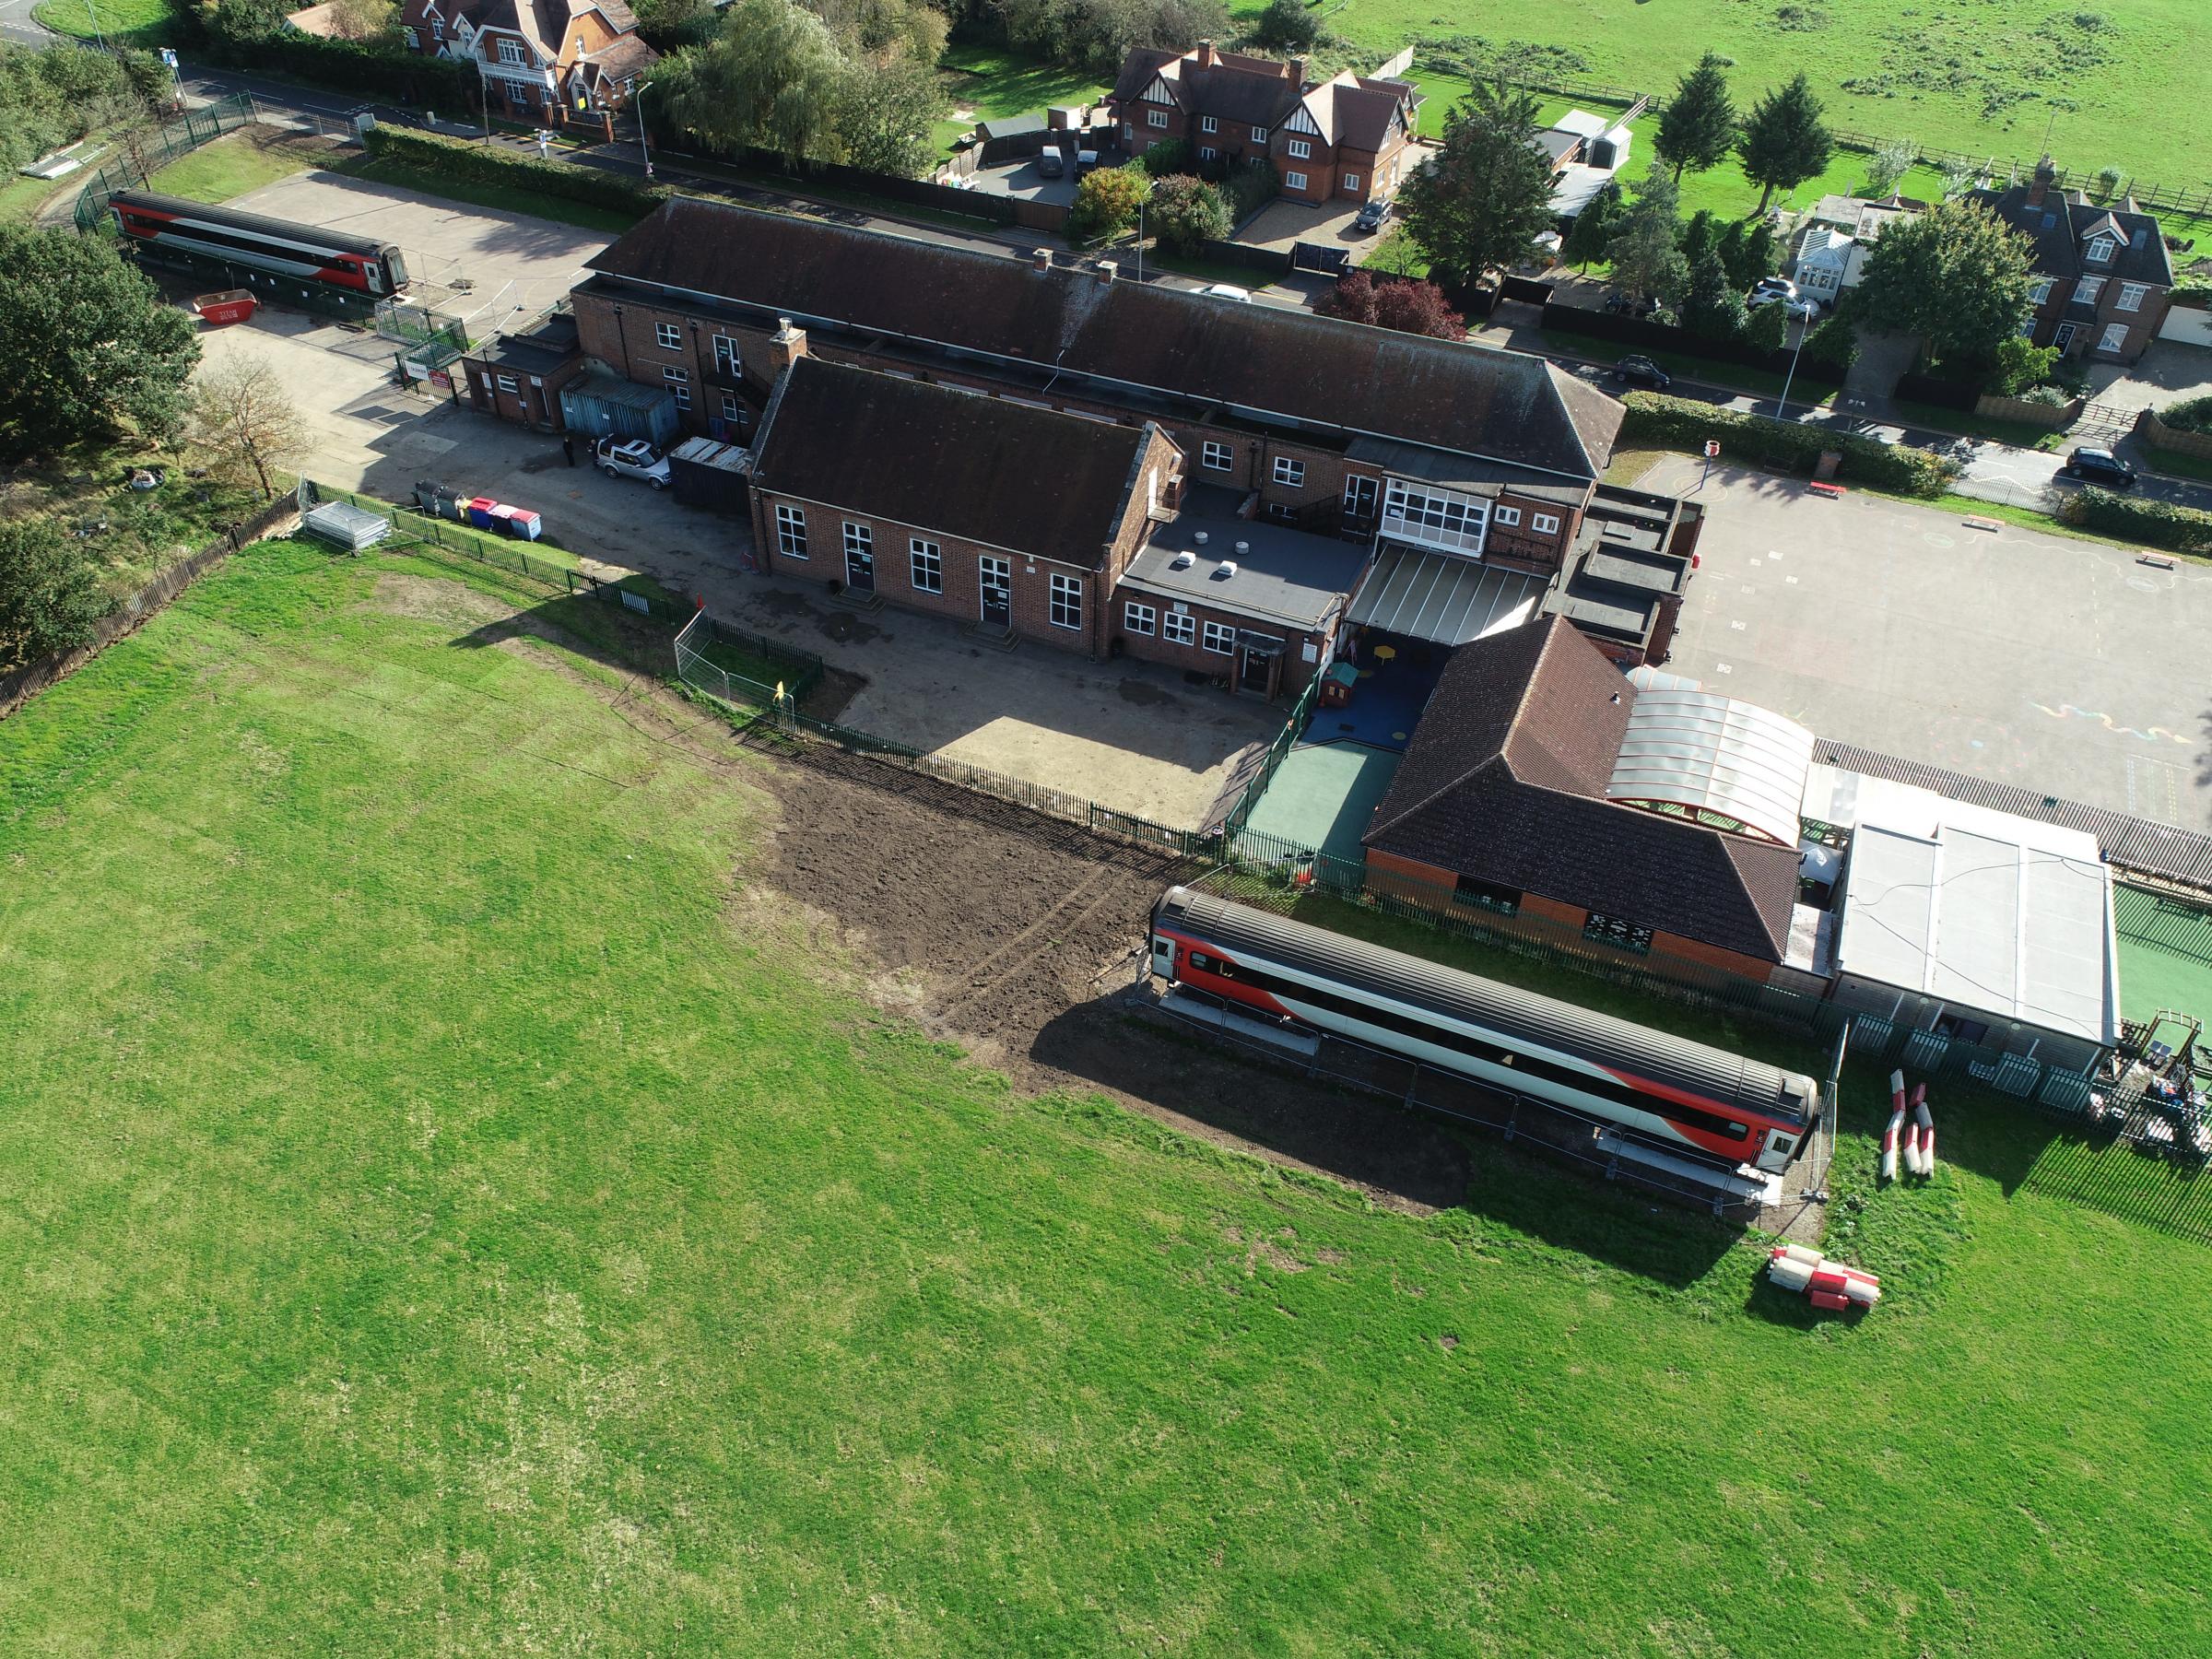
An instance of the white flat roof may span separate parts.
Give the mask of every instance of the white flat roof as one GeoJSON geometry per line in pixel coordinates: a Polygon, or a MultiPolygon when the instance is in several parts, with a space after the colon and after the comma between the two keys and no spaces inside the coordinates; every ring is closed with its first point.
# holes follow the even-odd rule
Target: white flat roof
{"type": "Polygon", "coordinates": [[[1836,958],[1836,971],[2005,1019],[2109,1045],[2118,1035],[2118,988],[2112,932],[2110,874],[2092,835],[1936,796],[1932,792],[1819,766],[1808,784],[1806,816],[1853,830],[1836,958]]]}
{"type": "Polygon", "coordinates": [[[1610,124],[1607,119],[1578,109],[1571,109],[1552,124],[1552,130],[1572,133],[1584,137],[1594,137],[1606,133],[1610,124]]]}

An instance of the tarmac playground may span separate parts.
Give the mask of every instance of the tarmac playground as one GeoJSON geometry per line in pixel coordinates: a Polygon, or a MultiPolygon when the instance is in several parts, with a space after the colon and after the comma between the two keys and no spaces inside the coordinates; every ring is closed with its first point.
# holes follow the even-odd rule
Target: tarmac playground
{"type": "Polygon", "coordinates": [[[1348,660],[1335,668],[1353,672],[1349,700],[1342,707],[1315,706],[1302,737],[1280,764],[1245,824],[1245,832],[1356,865],[1363,860],[1362,838],[1375,808],[1388,790],[1446,655],[1440,648],[1388,641],[1365,647],[1355,665],[1348,660]]]}

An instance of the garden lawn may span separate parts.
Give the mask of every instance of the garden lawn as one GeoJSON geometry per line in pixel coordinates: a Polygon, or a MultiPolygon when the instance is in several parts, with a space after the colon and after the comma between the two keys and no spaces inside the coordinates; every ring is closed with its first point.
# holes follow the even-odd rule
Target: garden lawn
{"type": "MultiPolygon", "coordinates": [[[[1550,58],[1555,75],[1665,95],[1706,49],[1734,59],[1730,83],[1741,109],[1802,68],[1839,127],[2031,166],[2049,127],[2051,147],[2061,163],[2088,174],[2111,164],[2150,183],[2201,191],[2205,169],[2168,141],[2176,120],[2212,102],[2212,9],[2198,0],[2102,0],[2091,8],[2014,0],[1810,0],[1791,6],[1735,0],[1586,0],[1536,8],[1512,0],[1349,0],[1329,10],[1326,26],[1380,60],[1417,37],[1480,36],[1499,49],[1524,43],[1567,50],[1550,58]]],[[[1234,7],[1240,24],[1250,25],[1263,7],[1250,0],[1234,7]]]]}
{"type": "Polygon", "coordinates": [[[56,33],[86,40],[103,40],[109,43],[151,48],[167,42],[178,20],[178,6],[170,0],[43,0],[32,9],[37,21],[56,33]]]}
{"type": "Polygon", "coordinates": [[[547,219],[616,235],[633,228],[640,215],[535,190],[456,178],[433,169],[420,168],[393,158],[377,159],[361,154],[328,167],[327,171],[477,206],[547,219]]]}
{"type": "Polygon", "coordinates": [[[269,128],[253,128],[227,135],[184,155],[151,175],[147,187],[162,193],[210,204],[224,202],[291,175],[337,159],[329,142],[318,139],[305,140],[269,128]]]}
{"type": "Polygon", "coordinates": [[[2076,1655],[2195,1652],[2208,1625],[2204,1253],[2015,1185],[2047,1131],[2020,1107],[1947,1108],[1944,1169],[1927,1188],[1871,1190],[1876,1091],[1855,1089],[1834,1182],[1834,1244],[1888,1276],[1889,1299],[1853,1325],[1754,1284],[1755,1246],[1475,1146],[1470,1206],[1418,1220],[1218,1150],[1100,1101],[1036,1099],[856,997],[832,950],[758,872],[774,808],[747,752],[676,738],[610,669],[550,644],[489,644],[496,575],[277,543],[251,549],[0,729],[1,1281],[12,1287],[0,1358],[0,1651],[86,1653],[1072,1653],[2076,1655]]]}
{"type": "Polygon", "coordinates": [[[935,124],[932,135],[938,151],[948,151],[954,140],[980,121],[1042,112],[1052,105],[1089,105],[1101,101],[1112,88],[1084,72],[1033,59],[987,42],[962,41],[948,46],[938,65],[954,109],[972,112],[966,119],[946,118],[935,124]]]}

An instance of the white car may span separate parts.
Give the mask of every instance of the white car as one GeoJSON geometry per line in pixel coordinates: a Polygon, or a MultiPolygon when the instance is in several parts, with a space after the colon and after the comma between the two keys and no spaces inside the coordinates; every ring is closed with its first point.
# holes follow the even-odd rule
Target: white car
{"type": "Polygon", "coordinates": [[[1206,295],[1234,302],[1252,303],[1254,297],[1249,289],[1237,286],[1221,283],[1215,283],[1204,287],[1197,291],[1206,295]]]}
{"type": "Polygon", "coordinates": [[[594,446],[597,465],[610,477],[628,477],[642,480],[654,489],[665,489],[671,482],[670,464],[643,441],[618,441],[604,437],[594,446]]]}
{"type": "Polygon", "coordinates": [[[1779,276],[1767,276],[1759,279],[1747,297],[1747,308],[1755,310],[1778,301],[1784,304],[1786,316],[1800,322],[1811,322],[1818,316],[1818,303],[1803,296],[1795,284],[1779,276]]]}

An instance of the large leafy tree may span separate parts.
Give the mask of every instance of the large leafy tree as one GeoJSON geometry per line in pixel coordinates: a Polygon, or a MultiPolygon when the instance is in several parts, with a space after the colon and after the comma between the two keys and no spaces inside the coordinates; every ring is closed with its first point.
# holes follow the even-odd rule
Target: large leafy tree
{"type": "Polygon", "coordinates": [[[51,520],[0,521],[0,668],[87,643],[110,606],[84,546],[71,539],[51,520]]]}
{"type": "Polygon", "coordinates": [[[2031,311],[2032,246],[2029,239],[1971,200],[1945,202],[1926,214],[1899,221],[1884,231],[1868,253],[1857,297],[1860,312],[1873,325],[1919,336],[1934,359],[1967,362],[1994,361],[2002,344],[2015,336],[2031,311]]]}
{"type": "Polygon", "coordinates": [[[163,441],[177,431],[183,414],[185,387],[200,352],[193,324],[100,237],[80,237],[72,231],[0,228],[0,365],[6,368],[6,396],[0,400],[0,455],[21,455],[132,429],[163,441]]]}
{"type": "Polygon", "coordinates": [[[900,177],[918,177],[929,169],[935,151],[930,136],[933,124],[949,104],[933,61],[895,50],[849,63],[843,71],[835,103],[833,124],[843,159],[855,167],[900,177]]]}
{"type": "Polygon", "coordinates": [[[1649,300],[1680,295],[1687,285],[1689,269],[1680,248],[1677,223],[1678,195],[1663,161],[1654,159],[1605,252],[1617,288],[1649,300]]]}
{"type": "Polygon", "coordinates": [[[1184,254],[1194,253],[1205,241],[1226,238],[1231,226],[1228,207],[1216,186],[1187,173],[1161,177],[1155,182],[1147,210],[1147,229],[1169,251],[1184,254]]]}
{"type": "Polygon", "coordinates": [[[1317,309],[1324,314],[1397,331],[1451,340],[1465,340],[1466,330],[1464,317],[1453,309],[1441,288],[1434,282],[1378,279],[1363,270],[1356,270],[1341,279],[1317,309]]]}
{"type": "Polygon", "coordinates": [[[265,500],[274,497],[277,472],[300,460],[311,447],[308,430],[281,380],[264,358],[241,355],[201,373],[195,385],[193,410],[193,440],[210,455],[214,470],[229,480],[256,483],[265,500]]]}
{"type": "Polygon", "coordinates": [[[1677,184],[1683,171],[1702,171],[1717,165],[1728,157],[1737,138],[1737,117],[1725,80],[1726,59],[1708,51],[1694,68],[1682,77],[1663,112],[1654,144],[1659,156],[1671,166],[1677,184]]]}
{"type": "Polygon", "coordinates": [[[1070,241],[1080,242],[1114,235],[1136,223],[1140,207],[1149,201],[1155,183],[1140,166],[1133,164],[1116,168],[1101,168],[1086,174],[1077,188],[1066,228],[1070,241]]]}
{"type": "Polygon", "coordinates": [[[1430,164],[1415,171],[1400,193],[1406,228],[1436,265],[1469,282],[1494,269],[1509,269],[1534,257],[1536,239],[1553,226],[1551,168],[1547,157],[1531,142],[1537,124],[1535,100],[1500,82],[1477,81],[1446,120],[1441,143],[1430,164]]]}
{"type": "Polygon", "coordinates": [[[847,69],[830,29],[819,17],[786,0],[739,0],[726,11],[721,31],[709,42],[665,61],[653,78],[669,120],[712,144],[773,149],[789,161],[834,159],[838,147],[837,121],[847,69]]]}
{"type": "Polygon", "coordinates": [[[1720,253],[1710,248],[1691,264],[1688,290],[1681,310],[1682,325],[1703,339],[1732,342],[1744,337],[1748,322],[1745,299],[1733,284],[1720,253]]]}
{"type": "Polygon", "coordinates": [[[1738,148],[1746,177],[1763,187],[1758,211],[1765,213],[1775,189],[1788,190],[1825,171],[1832,152],[1833,139],[1823,121],[1824,106],[1812,91],[1803,73],[1757,103],[1744,128],[1738,148]]]}

